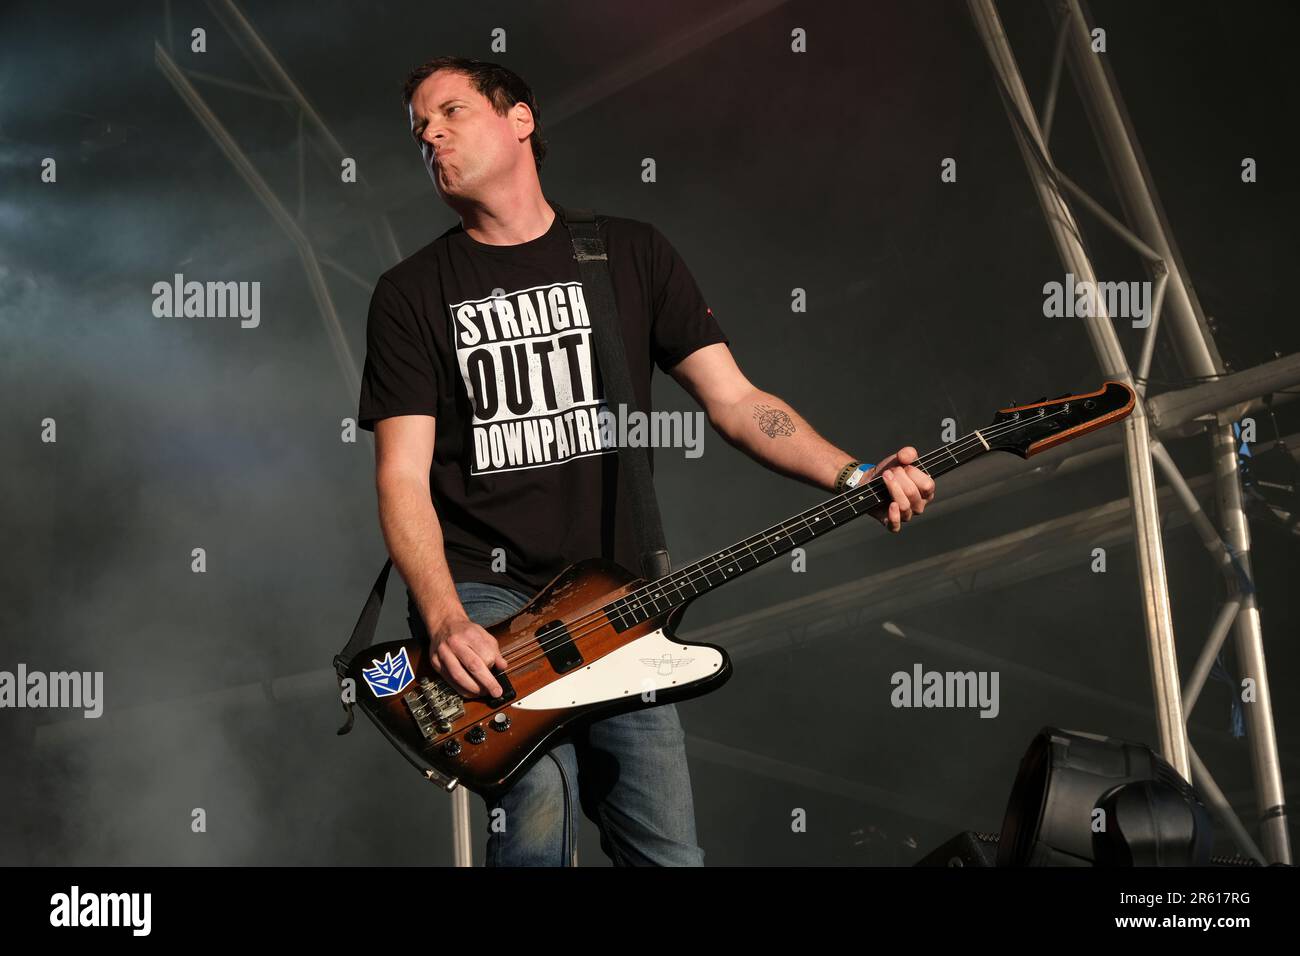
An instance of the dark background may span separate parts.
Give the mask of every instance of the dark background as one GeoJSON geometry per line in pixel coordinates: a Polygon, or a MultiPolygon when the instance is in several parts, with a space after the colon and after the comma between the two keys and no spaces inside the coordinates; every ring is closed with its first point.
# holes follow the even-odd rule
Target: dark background
{"type": "MultiPolygon", "coordinates": [[[[345,640],[385,554],[376,519],[371,441],[340,442],[340,422],[356,410],[293,246],[153,63],[155,38],[187,69],[255,87],[261,83],[211,6],[183,3],[6,3],[0,25],[0,367],[4,396],[0,669],[105,671],[105,716],[95,721],[56,711],[0,711],[0,863],[450,863],[449,800],[415,775],[366,722],[344,739],[329,661],[345,640]],[[150,286],[180,271],[188,278],[262,281],[262,326],[244,331],[236,319],[155,319],[150,286]],[[207,28],[207,54],[188,51],[192,27],[207,28]],[[58,184],[40,183],[40,161],[58,159],[58,184]],[[44,417],[58,420],[58,444],[38,440],[44,417]],[[207,549],[207,573],[190,572],[193,547],[207,549]],[[193,808],[207,810],[207,833],[190,833],[193,808]]],[[[413,150],[398,93],[410,66],[447,52],[504,62],[533,84],[551,151],[541,177],[551,199],[654,222],[685,256],[750,380],[790,402],[831,441],[872,462],[903,444],[935,448],[944,417],[977,428],[1011,400],[1096,388],[1102,377],[1079,321],[1042,317],[1042,283],[1063,276],[964,3],[669,2],[650,4],[245,3],[241,8],[351,157],[367,184],[341,185],[336,158],[306,150],[302,226],[320,254],[345,267],[326,271],[355,362],[362,360],[369,285],[391,262],[371,239],[375,216],[387,214],[406,256],[453,224],[413,150]],[[940,183],[941,158],[958,159],[958,183],[940,183]],[[792,29],[807,30],[808,53],[789,52],[792,29]],[[808,312],[790,312],[792,288],[808,290],[808,312]],[[657,159],[658,182],[640,182],[645,156],[657,159]],[[490,51],[492,28],[507,30],[507,53],[490,51]]],[[[857,622],[816,617],[777,650],[746,656],[721,692],[683,705],[701,838],[709,864],[909,864],[961,829],[997,830],[1020,755],[1045,723],[1156,743],[1136,568],[1131,543],[1109,549],[1107,574],[1092,574],[1088,546],[1062,569],[1032,568],[1016,583],[959,582],[968,594],[929,601],[889,620],[931,642],[908,648],[865,603],[857,622]],[[931,670],[1001,669],[1001,714],[891,708],[889,675],[918,661],[931,670]],[[794,808],[808,811],[807,833],[790,832],[794,808]]],[[[1291,293],[1296,247],[1295,11],[1287,3],[1095,3],[1091,7],[1195,287],[1231,367],[1241,370],[1300,346],[1291,293]],[[1243,156],[1259,160],[1259,183],[1239,181],[1243,156]]],[[[801,576],[778,561],[693,605],[680,632],[689,639],[731,619],[1128,495],[1121,458],[945,517],[941,501],[897,538],[864,521],[813,544],[801,576]]],[[[657,487],[676,564],[685,564],[824,499],[824,494],[761,469],[710,431],[702,458],[656,453],[657,487]]],[[[1297,537],[1255,520],[1255,564],[1283,772],[1296,792],[1297,537]]],[[[198,83],[203,96],[291,210],[298,209],[299,130],[296,110],[227,86],[198,83]]],[[[1222,598],[1222,582],[1190,526],[1177,521],[1164,537],[1181,667],[1186,677],[1222,598]]],[[[1230,735],[1229,686],[1211,681],[1191,719],[1192,740],[1250,828],[1255,825],[1247,740],[1230,735]]],[[[1115,211],[1119,208],[1067,75],[1051,142],[1059,166],[1115,211]]],[[[1045,91],[1054,37],[1045,5],[1007,1],[1000,10],[1035,104],[1045,91]]],[[[1137,259],[1081,214],[1101,278],[1146,279],[1137,259]]],[[[1169,445],[1189,479],[1210,471],[1209,440],[1202,436],[1169,445]]],[[[380,640],[406,635],[400,583],[393,586],[380,640]]],[[[656,376],[655,408],[695,410],[671,378],[656,376]]],[[[1152,395],[1176,385],[1180,372],[1162,341],[1152,395]]],[[[593,825],[583,820],[581,862],[604,865],[593,825]]],[[[1140,334],[1119,322],[1119,334],[1135,364],[1140,334]]],[[[1278,409],[1282,435],[1297,430],[1296,405],[1278,409]]],[[[482,805],[474,797],[476,859],[482,860],[482,805]]]]}

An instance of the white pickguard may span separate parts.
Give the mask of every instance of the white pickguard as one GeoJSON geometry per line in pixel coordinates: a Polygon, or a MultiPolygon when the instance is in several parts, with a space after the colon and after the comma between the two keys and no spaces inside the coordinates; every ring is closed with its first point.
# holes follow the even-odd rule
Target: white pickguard
{"type": "Polygon", "coordinates": [[[514,702],[511,706],[522,709],[562,709],[639,695],[652,690],[665,690],[696,682],[720,670],[723,663],[723,656],[712,648],[680,643],[660,629],[645,635],[595,661],[566,674],[545,687],[514,702]]]}

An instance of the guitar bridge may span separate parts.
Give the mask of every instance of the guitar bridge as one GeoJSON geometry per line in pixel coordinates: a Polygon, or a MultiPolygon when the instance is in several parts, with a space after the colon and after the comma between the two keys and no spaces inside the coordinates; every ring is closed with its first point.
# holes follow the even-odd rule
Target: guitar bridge
{"type": "Polygon", "coordinates": [[[432,741],[441,733],[450,732],[454,721],[465,714],[463,699],[441,680],[436,681],[422,677],[419,681],[420,690],[406,692],[404,699],[423,736],[428,741],[432,741]]]}

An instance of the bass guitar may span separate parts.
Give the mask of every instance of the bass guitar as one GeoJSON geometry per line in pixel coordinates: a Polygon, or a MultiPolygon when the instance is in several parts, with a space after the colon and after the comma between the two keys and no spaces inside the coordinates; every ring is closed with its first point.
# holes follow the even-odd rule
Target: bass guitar
{"type": "MultiPolygon", "coordinates": [[[[488,798],[508,789],[545,751],[548,741],[576,721],[696,697],[720,687],[731,674],[731,662],[722,647],[684,640],[675,634],[688,605],[698,597],[891,500],[882,478],[877,477],[652,582],[604,558],[583,560],[566,568],[514,615],[488,628],[509,666],[492,670],[504,693],[498,698],[464,697],[430,663],[427,641],[410,640],[373,645],[345,666],[356,690],[356,703],[392,743],[434,782],[450,790],[459,785],[488,798]]],[[[1025,458],[1126,417],[1134,407],[1135,394],[1126,384],[1108,381],[1099,390],[998,410],[991,423],[920,457],[913,465],[935,478],[992,451],[1007,451],[1025,458]]]]}

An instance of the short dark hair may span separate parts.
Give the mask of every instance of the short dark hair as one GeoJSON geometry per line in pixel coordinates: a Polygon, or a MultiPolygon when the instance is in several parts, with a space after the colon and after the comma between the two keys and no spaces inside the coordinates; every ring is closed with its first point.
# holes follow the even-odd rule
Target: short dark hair
{"type": "Polygon", "coordinates": [[[547,151],[547,144],[543,139],[540,109],[529,85],[514,72],[498,64],[455,56],[441,56],[428,61],[411,70],[404,81],[402,96],[404,108],[408,109],[416,90],[423,81],[441,69],[460,73],[468,77],[478,91],[489,100],[498,114],[504,116],[514,104],[522,102],[532,111],[535,126],[530,139],[536,166],[540,168],[547,151]]]}

